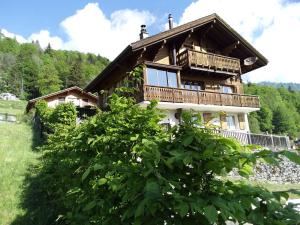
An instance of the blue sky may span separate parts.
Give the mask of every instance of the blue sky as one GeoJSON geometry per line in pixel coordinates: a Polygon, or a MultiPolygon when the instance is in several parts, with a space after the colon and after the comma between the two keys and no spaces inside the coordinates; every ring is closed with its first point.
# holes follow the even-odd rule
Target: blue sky
{"type": "MultiPolygon", "coordinates": [[[[103,0],[99,1],[79,0],[10,0],[6,1],[2,0],[0,3],[0,27],[8,29],[11,32],[19,34],[26,37],[41,29],[47,29],[54,35],[58,35],[65,38],[65,34],[59,25],[65,18],[74,14],[77,10],[82,8],[87,4],[97,2],[105,14],[109,16],[113,12],[122,9],[130,9],[147,10],[153,13],[158,18],[166,19],[166,15],[171,12],[175,17],[179,17],[185,8],[193,1],[191,0],[184,0],[176,1],[176,5],[174,0],[162,0],[158,1],[148,0],[132,0],[128,1],[122,0],[103,0]]],[[[154,32],[158,32],[160,25],[151,27],[154,32]]]]}
{"type": "Polygon", "coordinates": [[[300,50],[300,0],[181,0],[177,1],[165,0],[100,0],[96,1],[86,0],[0,0],[0,30],[6,37],[14,37],[20,42],[30,42],[37,39],[42,47],[46,47],[49,42],[54,49],[77,50],[83,52],[90,52],[104,56],[112,60],[129,44],[137,40],[141,24],[146,24],[151,36],[165,29],[168,14],[172,13],[175,21],[175,25],[182,24],[201,17],[214,13],[218,14],[266,57],[269,61],[268,66],[248,74],[244,76],[244,80],[254,82],[265,81],[296,82],[300,83],[300,76],[298,72],[298,54],[300,50]]]}

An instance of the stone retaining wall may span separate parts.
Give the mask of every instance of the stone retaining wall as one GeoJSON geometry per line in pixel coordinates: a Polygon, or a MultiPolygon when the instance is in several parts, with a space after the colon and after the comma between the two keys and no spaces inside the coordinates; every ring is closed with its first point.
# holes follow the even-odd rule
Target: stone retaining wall
{"type": "Polygon", "coordinates": [[[280,183],[300,183],[300,166],[290,161],[284,157],[283,156],[282,161],[278,167],[260,163],[254,167],[254,175],[250,178],[251,180],[264,181],[280,183]]]}

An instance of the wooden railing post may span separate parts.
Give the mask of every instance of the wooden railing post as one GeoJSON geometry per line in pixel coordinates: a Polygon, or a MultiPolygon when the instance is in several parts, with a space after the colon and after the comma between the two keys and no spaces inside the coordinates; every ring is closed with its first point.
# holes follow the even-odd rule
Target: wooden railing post
{"type": "Polygon", "coordinates": [[[172,89],[172,94],[173,104],[175,101],[174,89],[172,89]]]}
{"type": "Polygon", "coordinates": [[[223,94],[219,93],[220,97],[220,105],[223,105],[223,102],[222,95],[223,94]]]}

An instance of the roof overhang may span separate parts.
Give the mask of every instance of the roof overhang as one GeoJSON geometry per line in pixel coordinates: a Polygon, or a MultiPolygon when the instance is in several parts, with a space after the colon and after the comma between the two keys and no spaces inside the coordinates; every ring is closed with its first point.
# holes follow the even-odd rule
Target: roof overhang
{"type": "Polygon", "coordinates": [[[96,92],[98,84],[106,78],[116,67],[119,64],[125,59],[133,54],[143,51],[155,45],[168,42],[182,35],[192,33],[206,26],[211,26],[212,23],[215,26],[217,31],[227,36],[228,40],[232,40],[232,43],[228,46],[229,48],[236,43],[238,43],[239,52],[243,53],[244,58],[251,57],[256,57],[257,61],[250,67],[244,67],[244,73],[245,73],[263,66],[267,65],[268,60],[248,42],[238,33],[231,27],[221,18],[217,14],[213,14],[182,25],[178,26],[160,33],[141,40],[135,42],[126,47],[96,78],[87,85],[84,90],[91,92],[96,92]]]}

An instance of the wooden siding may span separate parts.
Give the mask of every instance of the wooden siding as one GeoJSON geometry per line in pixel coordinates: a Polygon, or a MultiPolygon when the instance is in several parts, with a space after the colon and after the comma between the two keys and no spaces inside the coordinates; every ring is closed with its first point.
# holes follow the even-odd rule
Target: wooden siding
{"type": "Polygon", "coordinates": [[[229,94],[213,92],[203,91],[199,91],[184,89],[163,87],[146,85],[144,87],[144,100],[148,101],[156,99],[156,100],[164,102],[181,103],[189,103],[211,105],[231,106],[244,107],[260,108],[259,99],[257,96],[236,94],[229,94]]]}
{"type": "Polygon", "coordinates": [[[241,73],[240,60],[238,59],[225,56],[216,54],[208,53],[192,50],[186,50],[184,51],[178,55],[178,63],[180,66],[197,67],[197,68],[212,69],[221,72],[225,72],[229,73],[240,74],[241,73]]]}

